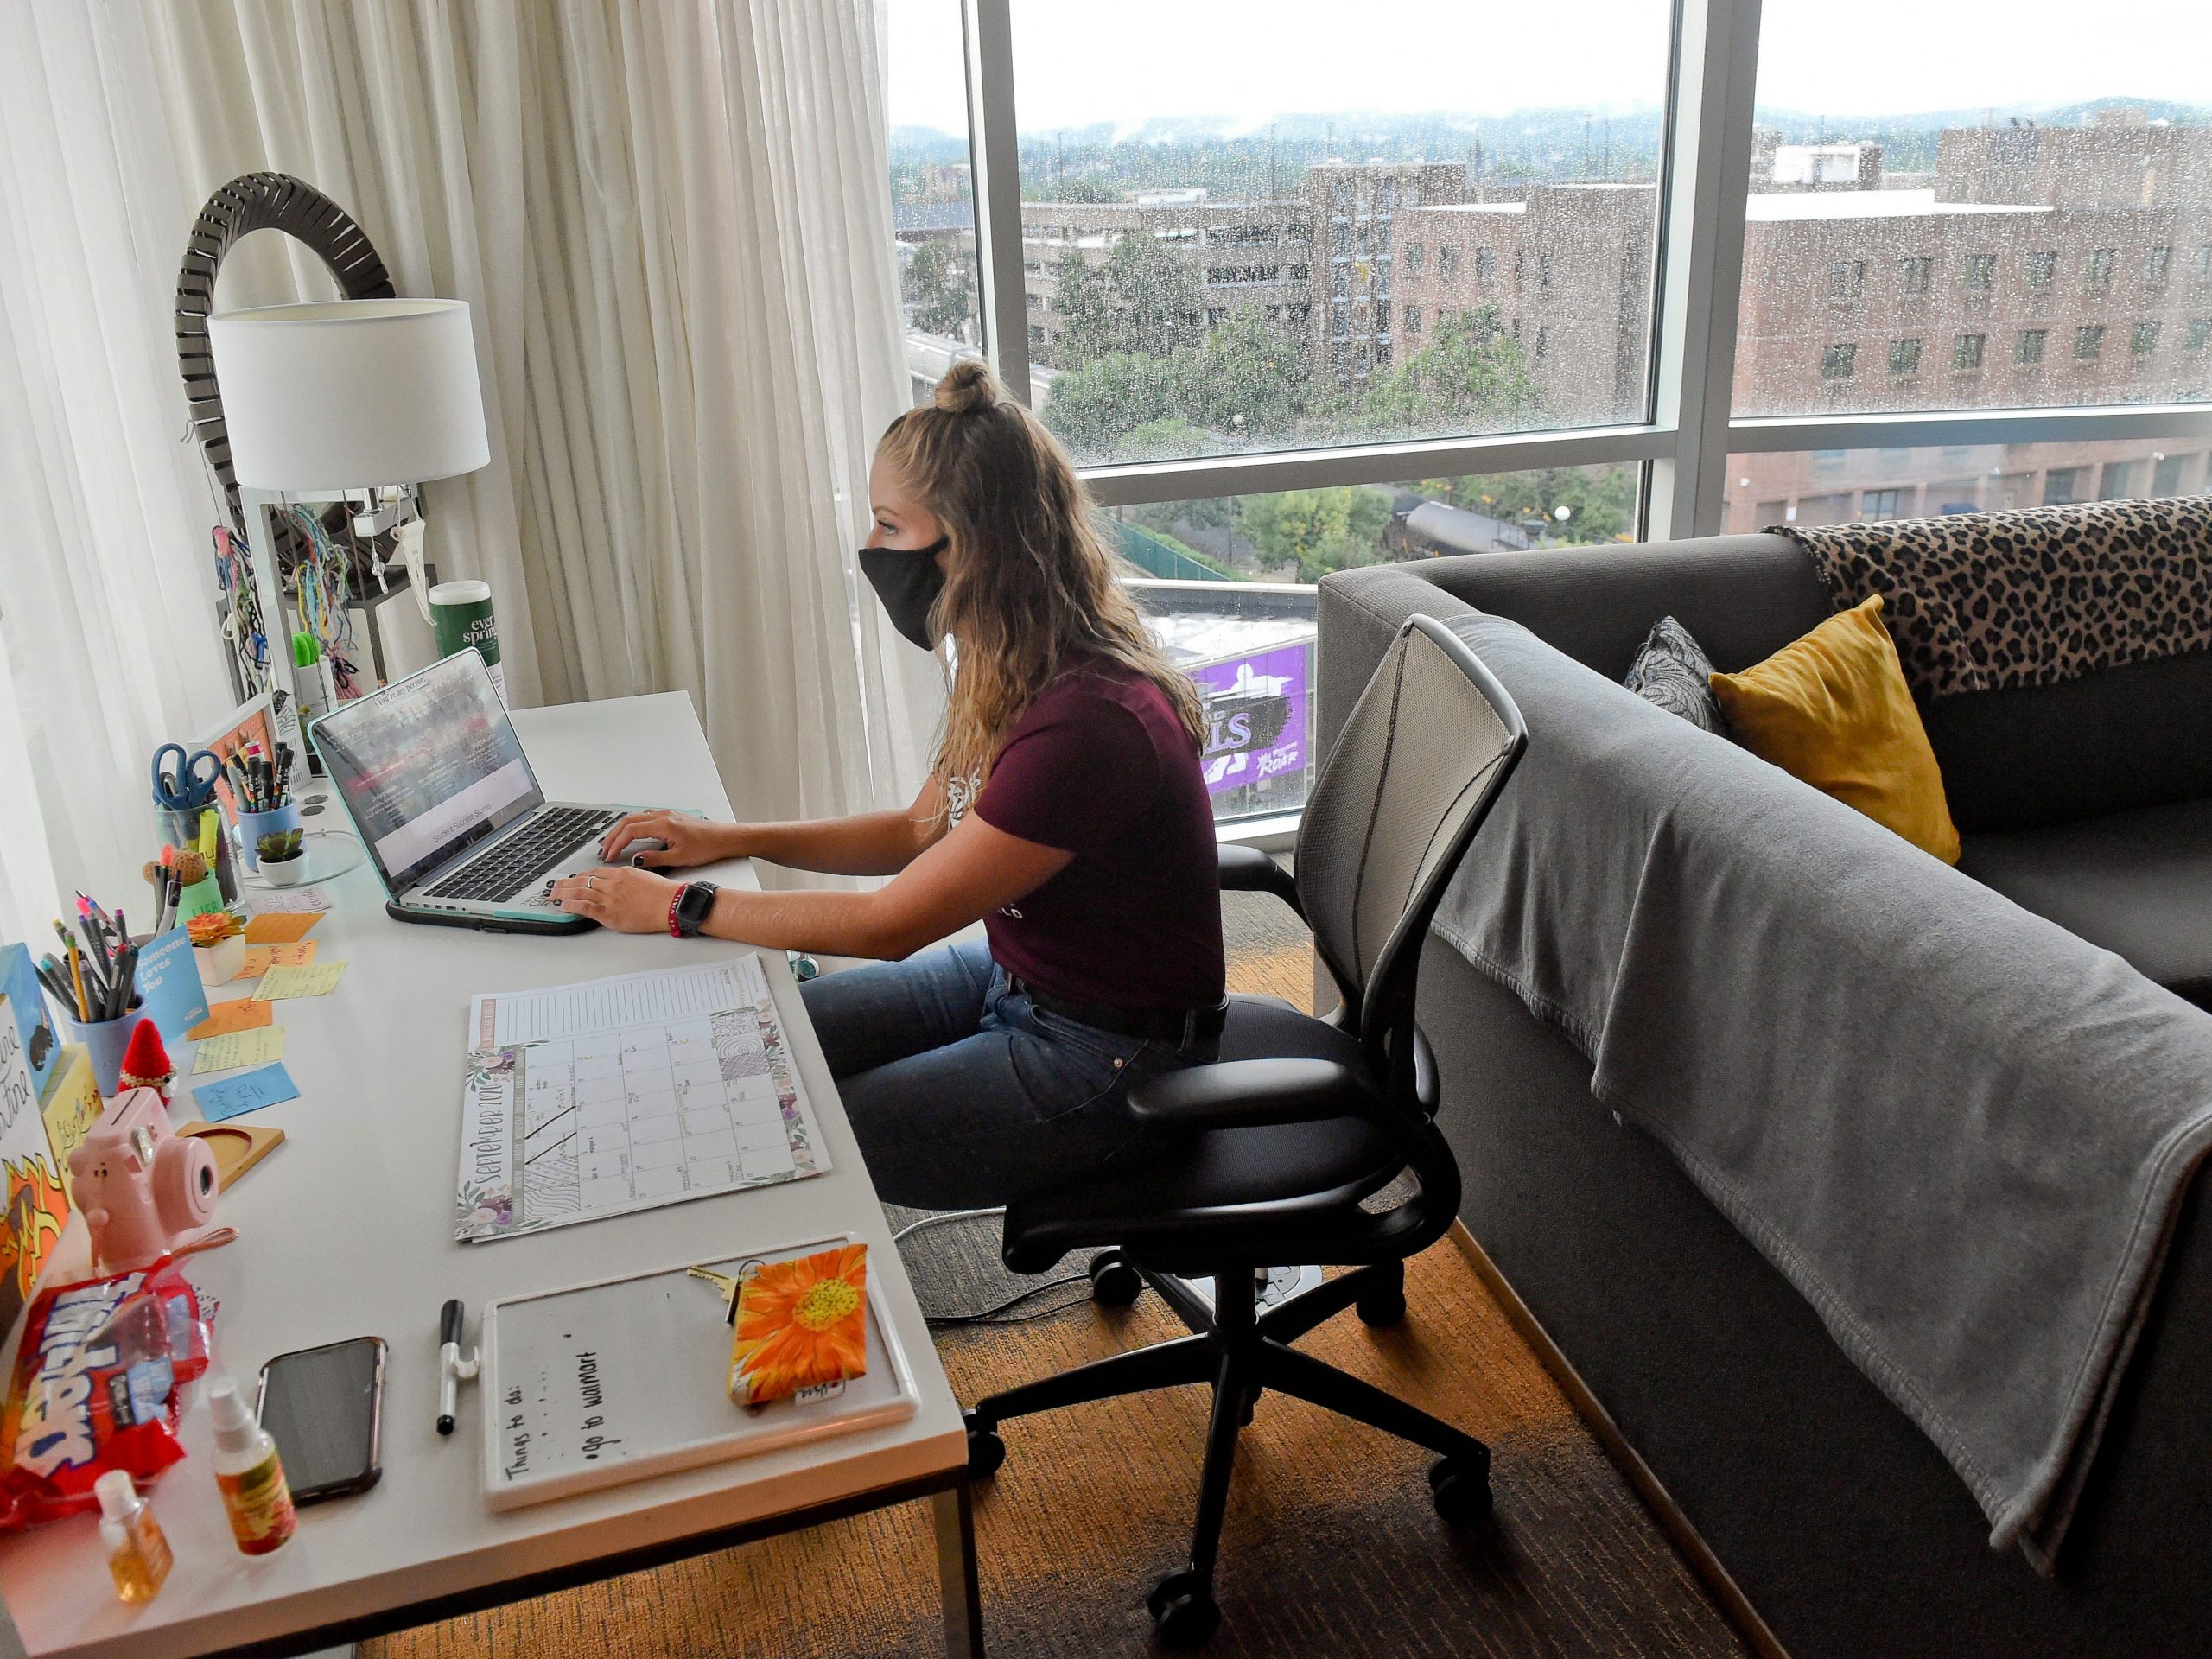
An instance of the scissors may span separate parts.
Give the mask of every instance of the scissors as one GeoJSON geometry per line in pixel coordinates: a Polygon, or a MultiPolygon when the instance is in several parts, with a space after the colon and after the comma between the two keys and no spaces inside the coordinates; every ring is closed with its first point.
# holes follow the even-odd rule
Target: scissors
{"type": "Polygon", "coordinates": [[[162,745],[154,753],[151,768],[153,795],[157,807],[174,811],[198,810],[214,800],[216,782],[222,773],[222,761],[207,748],[188,755],[181,744],[172,742],[162,745]],[[175,754],[175,766],[164,767],[165,758],[175,754]],[[204,775],[199,771],[203,761],[207,768],[204,775]]]}

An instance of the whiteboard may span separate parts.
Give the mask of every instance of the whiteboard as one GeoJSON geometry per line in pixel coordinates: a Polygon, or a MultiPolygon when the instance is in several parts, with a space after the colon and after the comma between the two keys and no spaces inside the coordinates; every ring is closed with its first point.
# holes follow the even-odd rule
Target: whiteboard
{"type": "MultiPolygon", "coordinates": [[[[904,1420],[918,1408],[918,1390],[870,1271],[866,1306],[866,1375],[833,1387],[830,1398],[785,1399],[758,1408],[737,1405],[728,1394],[732,1334],[717,1287],[687,1274],[688,1263],[488,1304],[483,1320],[483,1490],[488,1508],[501,1510],[904,1420]]],[[[845,1235],[696,1263],[731,1275],[744,1265],[801,1257],[852,1241],[845,1235]]]]}

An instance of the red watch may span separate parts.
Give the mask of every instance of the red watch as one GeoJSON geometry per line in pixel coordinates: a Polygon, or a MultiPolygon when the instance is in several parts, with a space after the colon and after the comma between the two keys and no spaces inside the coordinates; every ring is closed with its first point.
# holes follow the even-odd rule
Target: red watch
{"type": "Polygon", "coordinates": [[[679,938],[696,938],[711,914],[718,888],[714,883],[696,880],[680,887],[671,900],[668,920],[668,930],[671,936],[679,938]]]}

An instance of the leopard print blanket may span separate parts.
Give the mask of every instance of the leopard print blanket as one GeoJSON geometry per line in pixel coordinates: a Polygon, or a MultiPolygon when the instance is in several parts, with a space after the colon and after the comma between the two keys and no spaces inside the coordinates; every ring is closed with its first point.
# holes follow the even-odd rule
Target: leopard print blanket
{"type": "Polygon", "coordinates": [[[1908,682],[1918,697],[2063,681],[2119,665],[2212,647],[2212,496],[2087,504],[1899,521],[1772,528],[1802,547],[1840,610],[1878,593],[1908,682]]]}

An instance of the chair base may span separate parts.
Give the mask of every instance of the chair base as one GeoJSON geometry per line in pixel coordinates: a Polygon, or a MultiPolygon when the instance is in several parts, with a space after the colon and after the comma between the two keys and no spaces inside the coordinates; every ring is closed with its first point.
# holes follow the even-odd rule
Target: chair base
{"type": "MultiPolygon", "coordinates": [[[[1289,1345],[1339,1312],[1356,1307],[1370,1324],[1390,1324],[1404,1312],[1402,1262],[1364,1266],[1261,1312],[1247,1297],[1232,1297],[1217,1311],[1179,1278],[1154,1272],[1116,1251],[1109,1267],[1133,1267],[1190,1328],[1191,1335],[1117,1355],[984,1398],[967,1413],[971,1478],[982,1478],[995,1471],[1006,1453],[997,1425],[1022,1415],[1163,1388],[1206,1383],[1213,1397],[1188,1567],[1157,1585],[1147,1603],[1163,1641],[1172,1647],[1195,1646],[1211,1635],[1220,1618],[1211,1593],[1219,1538],[1239,1432],[1267,1390],[1288,1395],[1403,1439],[1439,1454],[1428,1477],[1438,1512],[1455,1524],[1488,1515],[1490,1452],[1481,1440],[1289,1345]]],[[[1230,1267],[1215,1274],[1216,1285],[1243,1283],[1249,1269],[1230,1267]]],[[[1101,1279],[1101,1263],[1093,1262],[1094,1283],[1101,1279]]]]}

